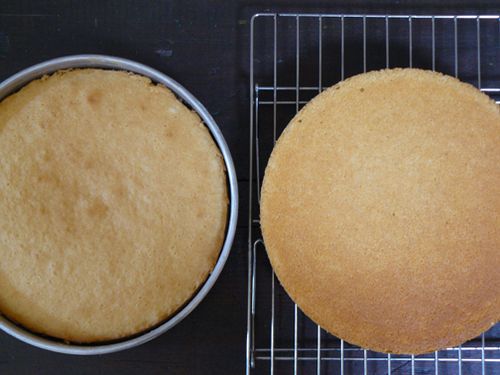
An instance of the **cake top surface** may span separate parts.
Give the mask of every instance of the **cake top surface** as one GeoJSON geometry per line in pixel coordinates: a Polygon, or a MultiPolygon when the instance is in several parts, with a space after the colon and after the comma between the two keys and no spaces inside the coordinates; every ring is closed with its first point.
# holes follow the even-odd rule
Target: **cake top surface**
{"type": "Polygon", "coordinates": [[[473,87],[449,76],[416,69],[395,69],[372,72],[353,77],[321,93],[295,116],[279,138],[266,168],[261,197],[261,224],[267,252],[278,278],[290,296],[308,316],[331,333],[353,344],[383,352],[417,354],[459,344],[480,334],[500,319],[500,148],[500,110],[493,101],[473,87]]]}
{"type": "Polygon", "coordinates": [[[148,78],[126,72],[94,69],[78,69],[59,72],[32,82],[0,103],[0,271],[0,312],[38,333],[78,342],[94,342],[122,338],[152,327],[176,312],[195,292],[211,271],[217,259],[224,239],[228,201],[224,163],[218,148],[200,118],[182,103],[165,87],[152,84],[148,78]]]}

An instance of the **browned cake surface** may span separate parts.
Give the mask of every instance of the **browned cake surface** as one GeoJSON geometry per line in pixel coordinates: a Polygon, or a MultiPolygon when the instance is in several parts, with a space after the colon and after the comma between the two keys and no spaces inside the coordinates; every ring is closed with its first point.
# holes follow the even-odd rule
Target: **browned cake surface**
{"type": "Polygon", "coordinates": [[[10,318],[37,332],[73,341],[86,342],[114,339],[137,333],[162,321],[183,305],[206,278],[216,262],[224,237],[227,208],[226,181],[223,160],[217,147],[199,117],[187,108],[165,87],[153,85],[147,78],[122,72],[84,69],[63,72],[35,81],[0,103],[0,311],[10,318]]]}
{"type": "Polygon", "coordinates": [[[268,255],[279,280],[292,298],[307,315],[331,333],[354,344],[378,351],[398,353],[421,353],[459,344],[480,334],[500,319],[500,112],[498,106],[478,90],[453,78],[432,72],[412,69],[398,69],[373,72],[353,77],[325,91],[314,99],[293,119],[277,142],[267,167],[262,190],[261,223],[268,255]]]}

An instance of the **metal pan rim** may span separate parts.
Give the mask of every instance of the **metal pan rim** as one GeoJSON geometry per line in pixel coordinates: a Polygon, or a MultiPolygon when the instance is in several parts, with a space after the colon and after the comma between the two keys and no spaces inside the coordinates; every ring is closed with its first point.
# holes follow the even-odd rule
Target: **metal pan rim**
{"type": "Polygon", "coordinates": [[[34,65],[15,74],[0,84],[0,100],[15,92],[33,80],[60,70],[76,68],[97,68],[123,70],[146,76],[156,83],[162,84],[171,90],[200,116],[207,127],[222,153],[226,169],[230,202],[228,220],[224,243],[215,266],[211,273],[196,293],[178,312],[157,327],[135,337],[108,344],[82,345],[62,342],[35,334],[12,322],[0,314],[0,329],[18,339],[36,347],[59,353],[79,355],[97,355],[121,351],[146,343],[164,333],[184,319],[203,300],[215,283],[220,274],[229,255],[234,238],[236,228],[238,211],[238,192],[236,172],[229,149],[221,132],[213,118],[207,110],[190,92],[177,82],[168,76],[146,65],[130,60],[114,56],[90,54],[63,56],[34,65]]]}

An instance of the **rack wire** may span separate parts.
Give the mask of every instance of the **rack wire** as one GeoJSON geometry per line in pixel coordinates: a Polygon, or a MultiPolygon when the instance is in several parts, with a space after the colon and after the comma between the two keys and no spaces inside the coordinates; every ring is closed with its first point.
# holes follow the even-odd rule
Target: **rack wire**
{"type": "Polygon", "coordinates": [[[261,13],[253,15],[250,24],[250,156],[248,238],[248,306],[246,352],[246,374],[433,374],[500,374],[500,324],[463,345],[420,356],[381,354],[353,346],[332,336],[308,319],[290,299],[279,284],[268,262],[260,232],[259,216],[260,189],[264,168],[277,137],[296,112],[313,97],[325,88],[352,75],[370,70],[400,66],[431,69],[455,76],[474,85],[500,103],[500,15],[384,15],[261,13]]]}

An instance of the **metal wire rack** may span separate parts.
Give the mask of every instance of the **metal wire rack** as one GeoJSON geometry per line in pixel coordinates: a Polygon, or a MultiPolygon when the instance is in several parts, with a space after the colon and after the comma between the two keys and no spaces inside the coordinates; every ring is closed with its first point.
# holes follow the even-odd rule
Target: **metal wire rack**
{"type": "Polygon", "coordinates": [[[250,25],[250,145],[248,268],[248,298],[246,374],[500,374],[500,323],[479,337],[458,347],[418,356],[381,354],[353,346],[332,336],[310,321],[288,297],[277,281],[268,262],[260,232],[259,217],[260,188],[264,168],[277,138],[288,122],[301,107],[324,88],[352,75],[370,70],[392,67],[416,67],[441,71],[471,83],[500,103],[500,15],[388,15],[288,14],[262,13],[253,15],[250,25]]]}

